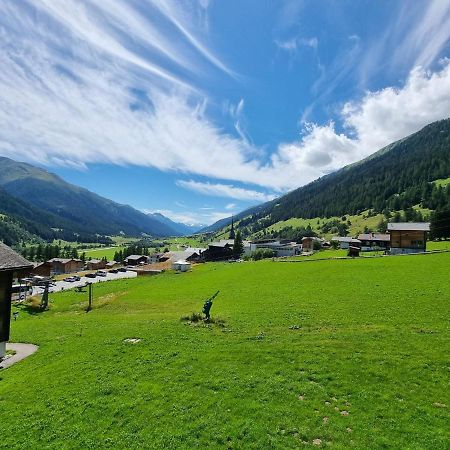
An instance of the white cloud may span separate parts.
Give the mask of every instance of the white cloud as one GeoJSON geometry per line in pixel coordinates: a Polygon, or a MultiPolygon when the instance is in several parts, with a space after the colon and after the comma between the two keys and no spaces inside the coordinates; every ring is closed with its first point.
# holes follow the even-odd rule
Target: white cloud
{"type": "MultiPolygon", "coordinates": [[[[129,3],[109,0],[93,4],[61,0],[34,2],[37,12],[26,8],[29,3],[3,0],[0,6],[0,121],[2,128],[0,139],[0,155],[47,164],[62,164],[81,167],[90,162],[150,166],[165,170],[263,186],[280,192],[300,186],[324,174],[364,157],[393,141],[418,130],[429,122],[450,116],[450,63],[443,60],[441,69],[433,73],[417,68],[412,71],[403,86],[366,93],[362,98],[345,105],[340,112],[345,128],[338,132],[333,122],[324,125],[309,124],[299,140],[280,144],[268,162],[246,137],[242,128],[243,98],[229,109],[241,133],[240,139],[230,136],[208,119],[208,97],[197,89],[199,67],[231,72],[195,33],[188,7],[175,9],[173,3],[166,1],[147,2],[150,8],[159,12],[177,38],[168,39],[166,29],[152,23],[129,3]],[[140,50],[133,50],[130,41],[138,41],[140,50]]],[[[201,183],[193,181],[180,181],[180,185],[204,194],[260,202],[268,200],[275,196],[260,191],[222,183],[201,183]]],[[[439,35],[430,51],[436,56],[445,38],[445,18],[439,24],[439,35]]]]}
{"type": "Polygon", "coordinates": [[[205,195],[219,197],[232,198],[249,201],[260,202],[268,201],[274,199],[276,196],[272,194],[267,194],[262,192],[219,183],[199,182],[192,180],[187,181],[183,180],[179,180],[175,183],[180,187],[194,191],[205,195]]]}
{"type": "Polygon", "coordinates": [[[234,203],[230,203],[226,205],[225,208],[227,210],[232,210],[236,208],[236,204],[234,203]]]}
{"type": "Polygon", "coordinates": [[[399,71],[403,73],[408,73],[415,67],[430,68],[448,44],[450,37],[450,2],[446,0],[429,0],[424,1],[392,2],[392,12],[390,19],[372,41],[368,42],[360,56],[357,67],[359,72],[359,80],[355,80],[362,86],[366,86],[366,81],[377,76],[381,73],[398,76],[399,71]]]}
{"type": "Polygon", "coordinates": [[[309,124],[300,142],[282,144],[272,159],[272,170],[279,173],[283,172],[287,174],[284,180],[286,186],[301,185],[331,171],[361,159],[392,142],[400,139],[419,130],[428,123],[441,119],[450,117],[450,60],[444,60],[442,69],[438,72],[431,73],[419,68],[413,70],[403,88],[387,88],[374,92],[367,92],[361,100],[345,104],[341,111],[341,116],[345,126],[345,132],[337,133],[333,121],[326,125],[309,124]]]}

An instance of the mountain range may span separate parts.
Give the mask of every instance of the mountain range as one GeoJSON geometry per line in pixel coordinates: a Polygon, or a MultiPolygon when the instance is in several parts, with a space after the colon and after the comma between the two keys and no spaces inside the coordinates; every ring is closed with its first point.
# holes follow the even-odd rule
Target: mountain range
{"type": "MultiPolygon", "coordinates": [[[[450,178],[450,118],[430,124],[412,135],[393,143],[364,159],[318,179],[279,198],[243,211],[234,217],[237,226],[246,237],[275,223],[292,218],[338,217],[347,214],[357,214],[367,210],[378,212],[404,210],[416,205],[432,210],[450,207],[450,184],[438,185],[432,182],[450,178]]],[[[159,213],[146,214],[127,205],[120,204],[65,181],[56,175],[43,169],[29,164],[0,157],[0,239],[10,244],[24,241],[61,239],[82,242],[106,241],[113,235],[164,237],[187,235],[196,232],[218,232],[230,225],[232,218],[226,218],[202,229],[175,222],[159,213]]]]}
{"type": "Polygon", "coordinates": [[[75,185],[68,183],[56,175],[41,168],[0,156],[0,213],[3,217],[1,230],[4,235],[7,228],[16,235],[19,229],[26,233],[48,240],[56,238],[72,241],[91,242],[98,240],[98,235],[115,235],[140,236],[147,235],[156,237],[175,236],[191,233],[192,229],[172,221],[160,214],[146,214],[127,205],[119,204],[75,185]]]}

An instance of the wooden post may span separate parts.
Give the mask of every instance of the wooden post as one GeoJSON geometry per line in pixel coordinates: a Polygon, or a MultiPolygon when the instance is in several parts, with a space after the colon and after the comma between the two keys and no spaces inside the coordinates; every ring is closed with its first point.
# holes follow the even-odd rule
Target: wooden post
{"type": "Polygon", "coordinates": [[[89,302],[87,310],[88,313],[91,309],[92,310],[93,292],[92,287],[92,283],[88,283],[88,292],[89,302]]]}

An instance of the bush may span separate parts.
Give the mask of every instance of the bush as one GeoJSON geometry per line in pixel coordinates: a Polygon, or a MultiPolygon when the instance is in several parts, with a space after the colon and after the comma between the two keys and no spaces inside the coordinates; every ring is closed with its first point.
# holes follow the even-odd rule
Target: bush
{"type": "Polygon", "coordinates": [[[256,250],[251,253],[250,257],[255,261],[262,260],[260,259],[272,258],[275,256],[275,252],[273,251],[274,250],[261,248],[256,250]]]}

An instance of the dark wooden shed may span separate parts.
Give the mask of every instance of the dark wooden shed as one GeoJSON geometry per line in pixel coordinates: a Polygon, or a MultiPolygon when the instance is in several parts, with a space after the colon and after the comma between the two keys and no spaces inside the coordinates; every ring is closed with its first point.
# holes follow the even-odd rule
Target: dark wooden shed
{"type": "Polygon", "coordinates": [[[22,277],[29,273],[33,267],[33,264],[28,261],[9,247],[0,242],[0,359],[4,357],[6,353],[6,343],[9,339],[10,333],[11,299],[11,292],[14,277],[22,277]]]}

